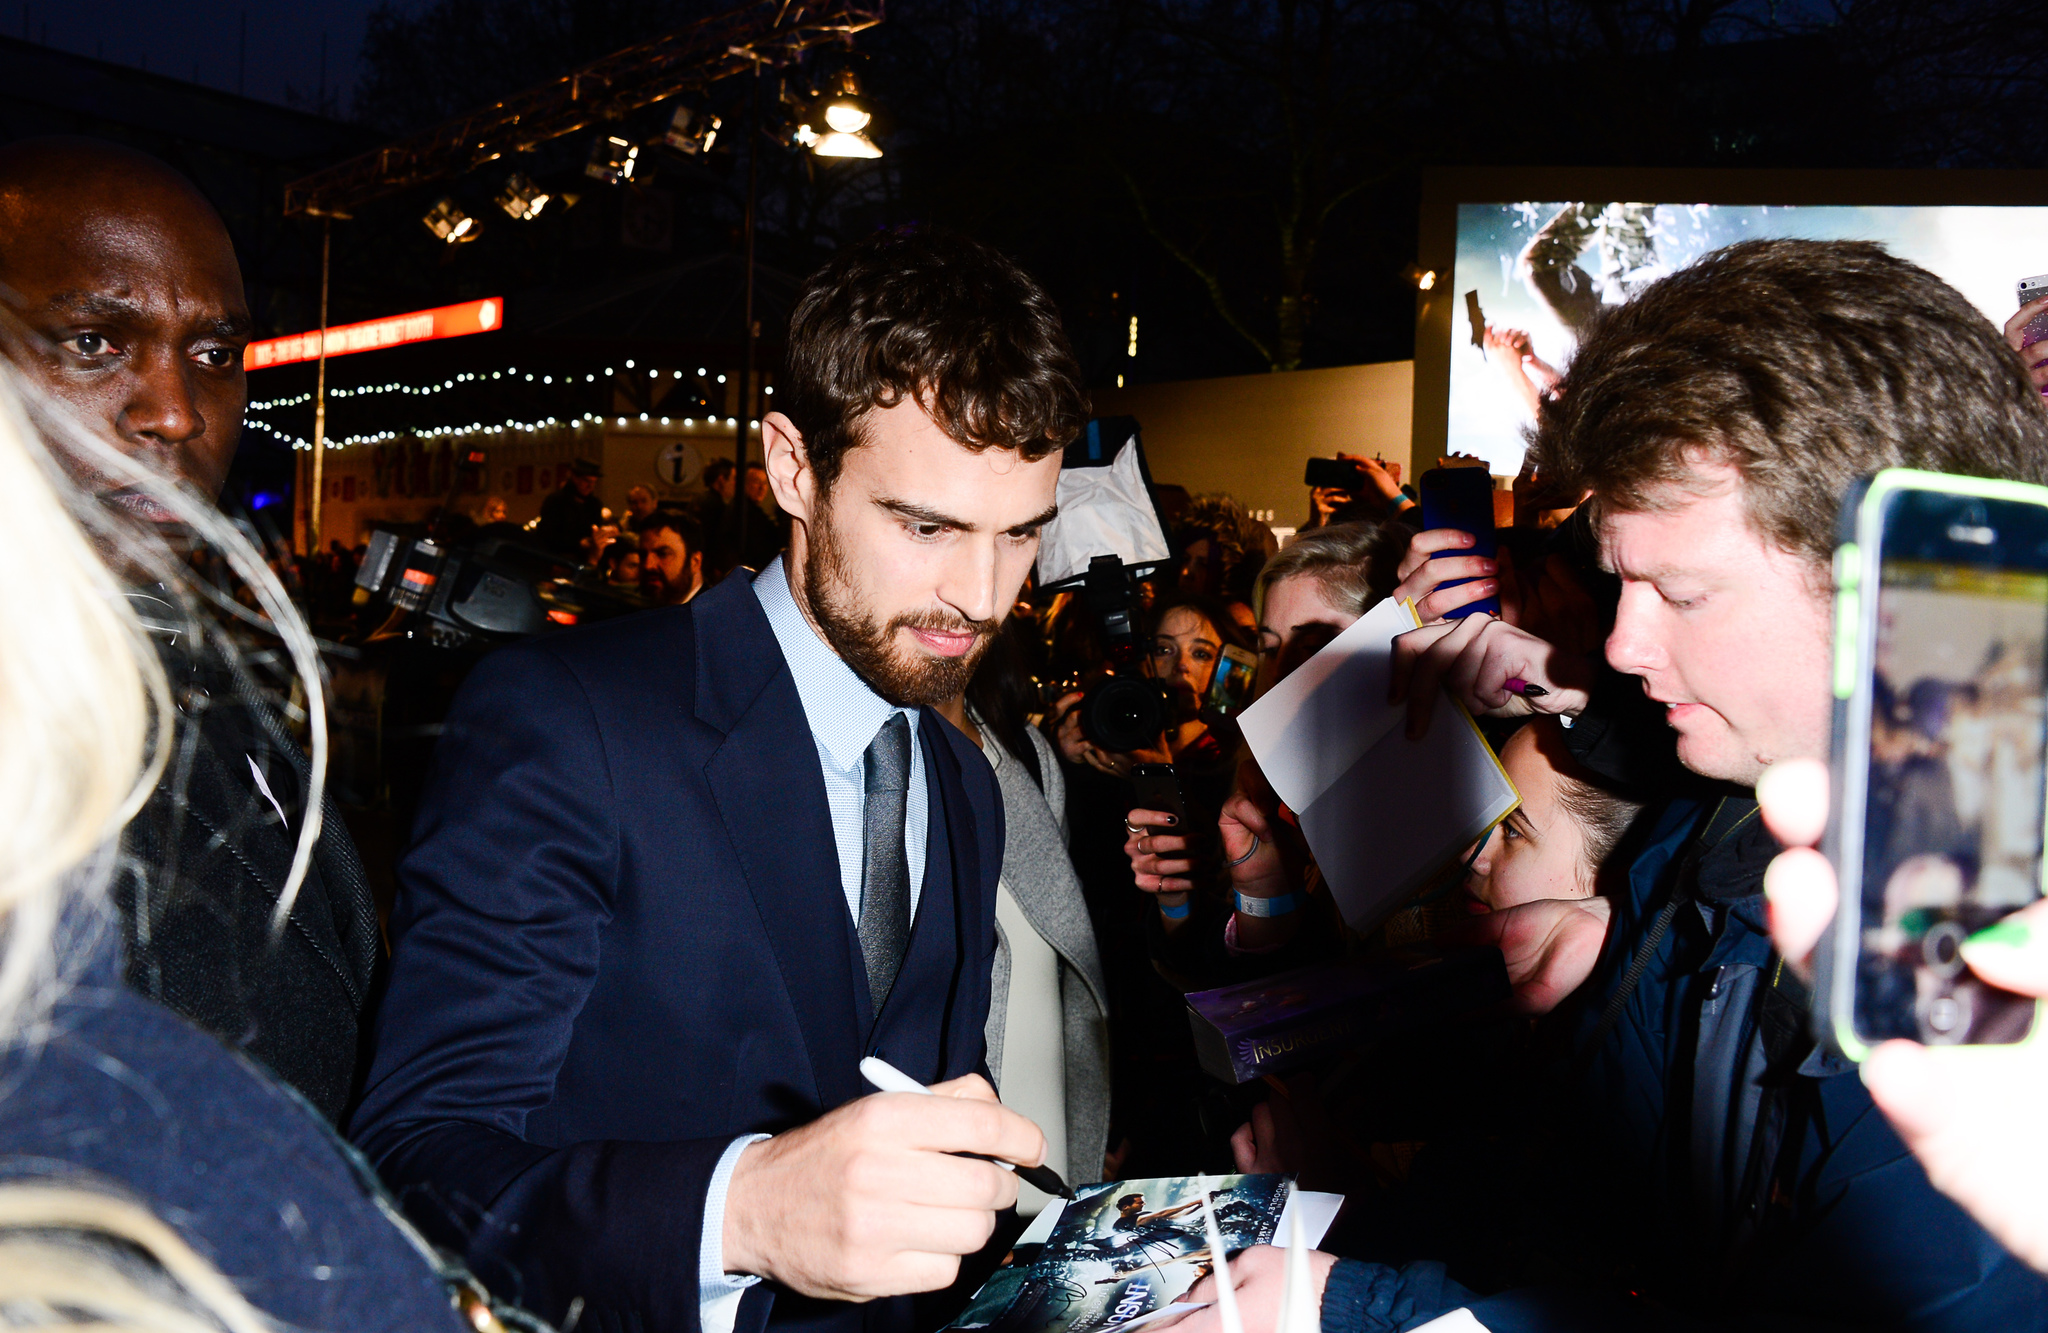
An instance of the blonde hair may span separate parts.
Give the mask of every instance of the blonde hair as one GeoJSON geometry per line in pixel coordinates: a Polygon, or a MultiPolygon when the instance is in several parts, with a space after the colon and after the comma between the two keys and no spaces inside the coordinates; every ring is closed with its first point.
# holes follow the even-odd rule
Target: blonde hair
{"type": "Polygon", "coordinates": [[[97,891],[109,874],[110,849],[119,830],[142,807],[166,759],[172,710],[166,679],[113,575],[94,553],[60,496],[70,487],[26,418],[14,373],[0,370],[0,564],[21,572],[8,592],[8,627],[0,635],[0,916],[6,922],[0,950],[0,1035],[37,1029],[55,967],[53,940],[67,893],[76,885],[97,891]]]}
{"type": "Polygon", "coordinates": [[[1360,617],[1391,592],[1397,581],[1396,570],[1413,532],[1399,523],[1354,522],[1327,526],[1298,535],[1291,544],[1265,564],[1257,579],[1258,606],[1260,611],[1273,584],[1302,574],[1314,577],[1332,606],[1360,617]]]}
{"type": "Polygon", "coordinates": [[[0,1325],[48,1330],[147,1330],[158,1333],[270,1333],[275,1326],[170,1227],[139,1203],[93,1191],[39,1183],[0,1185],[0,1325]]]}
{"type": "MultiPolygon", "coordinates": [[[[281,929],[305,874],[319,830],[327,742],[322,685],[312,638],[261,553],[200,494],[114,449],[0,358],[0,567],[16,571],[0,633],[0,1044],[41,1040],[69,963],[86,937],[59,931],[71,918],[99,918],[120,831],[150,797],[171,755],[175,710],[154,633],[189,652],[228,647],[216,626],[221,613],[257,623],[280,637],[303,684],[313,752],[306,813],[272,927],[281,929]],[[220,556],[255,597],[253,612],[191,575],[163,530],[119,506],[122,492],[154,503],[220,556]],[[147,625],[129,599],[139,586],[154,596],[147,625]]],[[[0,1184],[0,1322],[13,1326],[263,1333],[272,1325],[216,1270],[142,1204],[58,1182],[0,1184]]],[[[20,360],[28,335],[0,316],[0,349],[20,360]]]]}

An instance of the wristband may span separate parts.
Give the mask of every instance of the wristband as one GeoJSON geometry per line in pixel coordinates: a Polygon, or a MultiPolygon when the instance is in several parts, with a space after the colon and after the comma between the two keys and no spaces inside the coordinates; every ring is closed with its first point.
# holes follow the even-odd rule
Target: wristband
{"type": "Polygon", "coordinates": [[[1236,911],[1249,917],[1268,918],[1283,916],[1292,913],[1300,907],[1303,895],[1296,890],[1272,897],[1252,897],[1239,892],[1234,892],[1236,911]]]}
{"type": "Polygon", "coordinates": [[[1162,900],[1158,902],[1158,909],[1164,918],[1175,921],[1184,920],[1189,917],[1191,909],[1191,901],[1185,900],[1176,906],[1170,906],[1162,900]]]}

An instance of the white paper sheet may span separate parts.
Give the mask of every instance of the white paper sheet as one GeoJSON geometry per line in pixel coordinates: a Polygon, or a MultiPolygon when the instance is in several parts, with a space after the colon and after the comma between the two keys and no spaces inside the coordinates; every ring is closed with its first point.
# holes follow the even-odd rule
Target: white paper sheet
{"type": "Polygon", "coordinates": [[[1486,1327],[1478,1321],[1468,1308],[1460,1307],[1415,1329],[1412,1333],[1488,1333],[1486,1327]]]}
{"type": "Polygon", "coordinates": [[[1387,703],[1394,638],[1417,624],[1409,605],[1384,600],[1242,713],[1241,729],[1269,782],[1296,815],[1344,919],[1358,930],[1371,929],[1449,859],[1514,809],[1520,797],[1468,716],[1449,697],[1439,700],[1428,734],[1412,743],[1405,736],[1406,706],[1387,703]]]}

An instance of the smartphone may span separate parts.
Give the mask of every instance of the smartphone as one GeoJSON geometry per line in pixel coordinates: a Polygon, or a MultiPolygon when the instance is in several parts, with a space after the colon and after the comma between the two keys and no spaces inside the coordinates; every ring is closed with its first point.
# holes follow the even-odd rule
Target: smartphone
{"type": "Polygon", "coordinates": [[[1175,770],[1171,764],[1146,763],[1135,766],[1130,773],[1137,793],[1133,808],[1162,811],[1174,814],[1185,823],[1185,811],[1175,770]]]}
{"type": "MultiPolygon", "coordinates": [[[[1424,529],[1453,528],[1471,533],[1475,539],[1472,547],[1436,553],[1433,559],[1472,555],[1494,558],[1498,556],[1492,478],[1484,467],[1430,468],[1419,477],[1418,488],[1424,529]]],[[[1494,595],[1450,611],[1447,618],[1461,618],[1480,612],[1496,616],[1500,615],[1500,600],[1494,595]]],[[[1440,587],[1450,587],[1473,581],[1466,578],[1445,581],[1440,587]]]]}
{"type": "Polygon", "coordinates": [[[1314,457],[1307,461],[1304,477],[1304,485],[1314,488],[1337,488],[1351,491],[1355,498],[1362,498],[1363,474],[1355,463],[1343,459],[1314,457]]]}
{"type": "MultiPolygon", "coordinates": [[[[2023,306],[2036,299],[2048,294],[2048,275],[2040,275],[2020,280],[2017,286],[2018,305],[2023,306]]],[[[2022,345],[2027,346],[2048,339],[2048,312],[2035,317],[2024,326],[2022,334],[2022,345]]]]}
{"type": "Polygon", "coordinates": [[[1853,1061],[1887,1038],[1906,1037],[1931,1045],[2007,1045],[2029,1040],[2041,1027],[2038,1002],[1988,985],[1968,971],[1959,948],[1971,935],[2042,896],[2044,816],[2048,795],[2048,487],[1892,469],[1860,483],[1845,500],[1836,552],[1834,809],[1827,846],[1842,894],[1831,939],[1819,950],[1815,1014],[1822,1038],[1853,1061]]]}
{"type": "Polygon", "coordinates": [[[1257,655],[1235,645],[1223,645],[1205,701],[1206,708],[1224,716],[1234,716],[1250,703],[1256,679],[1258,663],[1257,655]]]}

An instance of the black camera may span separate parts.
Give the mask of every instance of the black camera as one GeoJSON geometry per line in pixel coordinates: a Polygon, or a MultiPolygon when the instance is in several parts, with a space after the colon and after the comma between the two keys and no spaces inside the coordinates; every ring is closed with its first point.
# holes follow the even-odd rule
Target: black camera
{"type": "Polygon", "coordinates": [[[1127,417],[1093,419],[1064,452],[1058,490],[1059,515],[1043,530],[1036,567],[1037,598],[1047,603],[1063,592],[1075,592],[1098,632],[1105,660],[1076,709],[1083,733],[1091,744],[1122,753],[1155,745],[1175,716],[1170,695],[1162,685],[1143,674],[1146,645],[1139,644],[1140,605],[1136,580],[1172,566],[1173,554],[1145,460],[1137,420],[1127,417]]]}
{"type": "Polygon", "coordinates": [[[495,536],[456,545],[425,538],[405,538],[380,528],[371,535],[365,560],[355,579],[362,601],[382,593],[394,611],[424,615],[433,645],[458,648],[474,640],[501,641],[530,637],[555,626],[570,626],[642,608],[644,601],[609,588],[558,576],[560,557],[495,536]]]}
{"type": "Polygon", "coordinates": [[[1117,555],[1105,555],[1092,558],[1083,583],[1082,602],[1095,621],[1102,638],[1109,673],[1088,687],[1076,708],[1083,733],[1090,742],[1108,751],[1127,752],[1156,744],[1174,716],[1170,696],[1160,683],[1142,674],[1143,654],[1136,630],[1140,609],[1135,579],[1117,555]]]}

